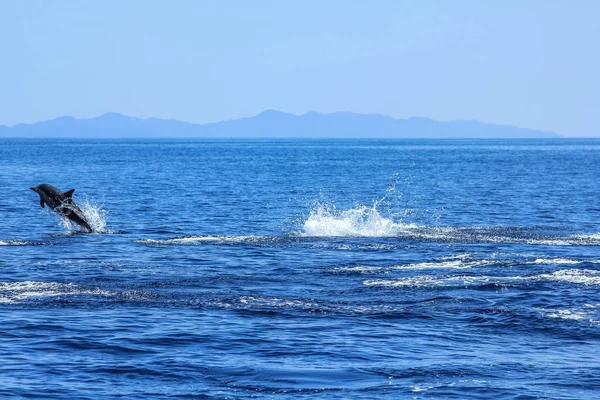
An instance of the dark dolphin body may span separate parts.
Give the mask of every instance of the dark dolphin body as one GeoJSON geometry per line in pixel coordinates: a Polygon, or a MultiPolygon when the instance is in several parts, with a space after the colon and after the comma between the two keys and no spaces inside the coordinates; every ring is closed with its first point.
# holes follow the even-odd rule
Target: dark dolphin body
{"type": "Polygon", "coordinates": [[[80,208],[76,205],[72,199],[74,188],[64,193],[58,189],[48,184],[41,184],[36,187],[31,187],[30,189],[36,192],[40,197],[40,204],[43,209],[45,204],[48,205],[52,210],[65,217],[86,229],[87,231],[92,232],[92,229],[86,220],[84,214],[80,208]]]}

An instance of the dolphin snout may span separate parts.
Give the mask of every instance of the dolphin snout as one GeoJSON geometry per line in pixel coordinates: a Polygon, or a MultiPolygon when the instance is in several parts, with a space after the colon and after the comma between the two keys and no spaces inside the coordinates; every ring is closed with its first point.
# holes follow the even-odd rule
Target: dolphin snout
{"type": "Polygon", "coordinates": [[[35,191],[37,191],[37,188],[35,187],[30,187],[30,190],[35,191]]]}

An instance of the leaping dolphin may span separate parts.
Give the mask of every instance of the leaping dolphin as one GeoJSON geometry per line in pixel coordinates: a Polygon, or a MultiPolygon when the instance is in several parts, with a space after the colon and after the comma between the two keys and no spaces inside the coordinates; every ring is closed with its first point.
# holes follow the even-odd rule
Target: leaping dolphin
{"type": "Polygon", "coordinates": [[[93,231],[88,221],[86,221],[84,213],[75,203],[72,199],[74,188],[63,193],[63,192],[49,184],[41,184],[36,187],[30,187],[30,189],[36,192],[40,197],[40,204],[43,209],[47,204],[52,210],[74,222],[84,228],[89,232],[93,231]]]}

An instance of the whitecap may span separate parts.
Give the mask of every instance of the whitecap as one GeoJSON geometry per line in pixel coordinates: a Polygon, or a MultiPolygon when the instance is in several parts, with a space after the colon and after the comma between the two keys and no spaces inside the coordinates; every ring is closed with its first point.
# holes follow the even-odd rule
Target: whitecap
{"type": "Polygon", "coordinates": [[[585,269],[569,269],[567,270],[561,270],[546,274],[542,274],[531,277],[530,279],[536,279],[552,281],[564,282],[587,285],[600,285],[600,271],[585,269]]]}
{"type": "Polygon", "coordinates": [[[569,321],[586,321],[592,324],[600,324],[596,310],[591,310],[585,305],[583,305],[584,310],[570,309],[536,309],[544,317],[555,319],[559,319],[569,321]]]}
{"type": "Polygon", "coordinates": [[[495,277],[483,276],[449,276],[445,277],[425,276],[418,276],[413,277],[383,280],[385,279],[366,280],[362,283],[366,286],[395,287],[460,287],[495,283],[495,277]]]}
{"type": "Polygon", "coordinates": [[[428,262],[409,264],[394,266],[390,268],[397,269],[415,270],[438,269],[465,269],[472,268],[478,266],[483,266],[495,263],[493,260],[477,260],[473,261],[457,260],[446,260],[448,261],[432,262],[428,262]]]}
{"type": "Polygon", "coordinates": [[[590,261],[584,261],[568,259],[560,258],[554,258],[546,259],[538,258],[532,263],[539,264],[579,264],[583,262],[588,262],[593,263],[597,262],[596,260],[590,261]]]}
{"type": "Polygon", "coordinates": [[[452,275],[439,277],[427,275],[394,279],[376,279],[363,281],[364,286],[397,287],[455,287],[487,285],[485,284],[507,285],[527,281],[546,281],[559,282],[583,285],[600,285],[600,271],[585,269],[569,269],[567,270],[559,270],[551,273],[547,273],[528,276],[467,276],[463,275],[459,276],[452,275]]]}

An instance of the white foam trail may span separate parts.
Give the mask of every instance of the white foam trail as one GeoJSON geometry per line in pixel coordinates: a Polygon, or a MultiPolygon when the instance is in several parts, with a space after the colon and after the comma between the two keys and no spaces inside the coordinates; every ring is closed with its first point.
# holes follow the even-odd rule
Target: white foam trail
{"type": "Polygon", "coordinates": [[[365,274],[382,273],[389,273],[400,270],[423,270],[464,269],[494,267],[511,267],[517,265],[529,265],[533,264],[544,265],[574,265],[586,263],[595,264],[600,264],[600,260],[576,260],[561,258],[548,258],[546,259],[538,258],[534,260],[519,260],[500,258],[485,258],[481,259],[473,258],[468,253],[463,255],[442,257],[440,260],[425,262],[386,266],[347,266],[330,268],[332,272],[365,274]]]}
{"type": "Polygon", "coordinates": [[[543,316],[551,318],[572,321],[587,321],[588,323],[597,325],[600,324],[600,320],[597,319],[598,316],[597,311],[597,306],[593,306],[588,304],[583,305],[583,310],[563,309],[536,309],[543,316]]]}
{"type": "Polygon", "coordinates": [[[543,280],[564,282],[587,285],[600,285],[600,271],[585,269],[570,269],[566,270],[562,270],[556,271],[550,274],[542,274],[532,277],[534,279],[539,279],[543,280]]]}
{"type": "Polygon", "coordinates": [[[33,242],[29,241],[19,240],[14,239],[10,240],[0,240],[0,246],[25,246],[33,244],[33,242]]]}
{"type": "Polygon", "coordinates": [[[383,280],[385,279],[366,280],[362,283],[366,286],[397,287],[457,287],[479,285],[491,283],[494,283],[495,277],[485,276],[452,276],[446,277],[424,276],[416,276],[407,278],[393,279],[383,280]]]}
{"type": "Polygon", "coordinates": [[[568,238],[570,238],[575,241],[578,241],[586,243],[590,243],[598,245],[600,245],[600,233],[595,233],[597,234],[581,235],[573,235],[568,238]]]}
{"type": "Polygon", "coordinates": [[[590,315],[589,313],[578,311],[573,311],[568,309],[566,310],[555,310],[546,314],[549,318],[556,318],[570,320],[577,320],[575,321],[582,320],[590,315]]]}
{"type": "Polygon", "coordinates": [[[374,305],[351,305],[332,303],[321,303],[313,299],[289,299],[276,297],[242,296],[236,301],[216,302],[212,305],[222,308],[233,309],[239,308],[243,309],[248,308],[253,309],[257,308],[290,309],[303,310],[311,313],[315,312],[324,313],[337,313],[341,312],[359,314],[367,314],[383,312],[393,312],[402,310],[402,308],[386,304],[374,305]]]}
{"type": "Polygon", "coordinates": [[[584,262],[591,263],[600,263],[600,260],[577,260],[558,258],[552,259],[539,259],[539,258],[534,261],[535,264],[546,264],[544,265],[553,264],[564,264],[562,265],[572,264],[572,265],[584,263],[584,262]]]}
{"type": "Polygon", "coordinates": [[[433,269],[466,269],[481,266],[485,266],[497,263],[493,260],[474,260],[469,262],[461,260],[446,260],[448,261],[436,262],[427,262],[412,264],[400,265],[392,267],[394,269],[420,270],[433,269]]]}
{"type": "Polygon", "coordinates": [[[448,261],[434,262],[428,262],[409,264],[388,266],[386,267],[364,266],[338,267],[332,269],[333,272],[362,273],[372,273],[379,272],[388,273],[397,270],[417,270],[440,269],[467,269],[477,267],[482,267],[496,264],[496,261],[492,260],[476,260],[469,262],[465,262],[461,260],[446,260],[448,261]]]}
{"type": "Polygon", "coordinates": [[[336,267],[331,269],[331,271],[335,272],[354,273],[366,273],[364,274],[379,272],[385,270],[385,267],[365,266],[354,266],[350,267],[336,267]]]}
{"type": "Polygon", "coordinates": [[[98,289],[85,289],[70,283],[47,282],[27,281],[21,282],[0,282],[0,303],[9,304],[15,304],[31,298],[40,297],[52,297],[68,295],[93,295],[110,296],[112,293],[98,289]]]}
{"type": "Polygon", "coordinates": [[[244,305],[262,306],[277,307],[290,307],[305,308],[309,309],[318,307],[318,304],[314,300],[310,301],[296,300],[277,298],[267,298],[251,296],[242,296],[239,300],[240,303],[244,305]]]}
{"type": "Polygon", "coordinates": [[[260,236],[190,236],[188,237],[183,237],[167,239],[145,239],[135,240],[136,243],[159,245],[194,245],[206,243],[228,244],[245,243],[253,243],[274,240],[272,237],[260,236]]]}
{"type": "Polygon", "coordinates": [[[419,276],[395,279],[376,279],[363,281],[364,286],[397,287],[458,287],[489,284],[507,285],[525,281],[545,281],[569,283],[589,286],[590,285],[600,285],[600,271],[585,269],[569,269],[556,271],[552,273],[527,276],[510,276],[506,277],[494,276],[419,276]]]}
{"type": "Polygon", "coordinates": [[[416,229],[416,226],[411,226],[412,230],[408,230],[400,233],[408,234],[411,237],[416,239],[438,241],[460,241],[482,243],[519,243],[533,245],[564,246],[581,245],[600,245],[600,238],[593,235],[578,235],[558,237],[523,237],[507,234],[496,228],[492,227],[488,228],[482,227],[432,227],[416,229]]]}
{"type": "Polygon", "coordinates": [[[427,227],[404,223],[393,218],[382,215],[378,206],[385,198],[374,202],[373,206],[360,206],[345,210],[339,210],[333,205],[321,203],[316,203],[297,235],[305,237],[393,237],[402,236],[418,240],[487,243],[519,243],[533,245],[564,246],[600,246],[600,234],[588,235],[554,236],[541,236],[525,235],[517,228],[495,227],[465,227],[439,226],[427,227]]]}
{"type": "Polygon", "coordinates": [[[415,225],[409,225],[395,222],[390,218],[384,217],[379,213],[376,202],[372,207],[362,206],[347,210],[340,211],[333,207],[318,203],[314,209],[310,211],[309,217],[304,223],[300,235],[310,237],[390,237],[397,236],[400,231],[416,227],[415,225]]]}

